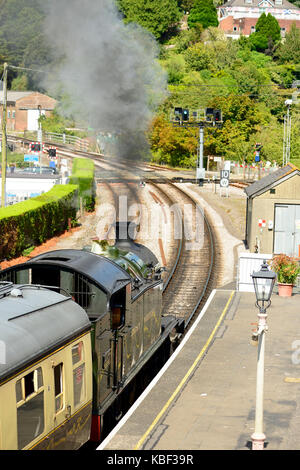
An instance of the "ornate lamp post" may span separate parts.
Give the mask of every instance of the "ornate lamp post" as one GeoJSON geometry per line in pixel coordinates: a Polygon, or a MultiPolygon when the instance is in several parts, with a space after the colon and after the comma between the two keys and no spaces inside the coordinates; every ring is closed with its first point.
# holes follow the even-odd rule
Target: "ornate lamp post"
{"type": "Polygon", "coordinates": [[[276,277],[274,272],[269,270],[266,261],[264,260],[260,271],[255,272],[251,275],[254,286],[256,298],[256,306],[259,310],[258,317],[258,328],[256,334],[258,341],[257,374],[256,397],[255,430],[251,437],[252,439],[252,450],[263,450],[264,446],[265,435],[263,432],[263,400],[264,378],[264,362],[265,340],[265,334],[268,328],[267,323],[267,309],[271,304],[271,297],[276,277]]]}

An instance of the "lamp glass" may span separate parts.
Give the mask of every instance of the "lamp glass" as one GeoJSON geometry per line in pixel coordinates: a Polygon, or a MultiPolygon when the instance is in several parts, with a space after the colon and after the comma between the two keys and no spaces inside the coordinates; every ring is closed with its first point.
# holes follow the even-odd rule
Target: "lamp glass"
{"type": "Polygon", "coordinates": [[[270,279],[253,277],[253,280],[255,291],[257,301],[269,301],[272,293],[274,283],[273,279],[270,279]]]}
{"type": "Polygon", "coordinates": [[[271,297],[276,277],[276,274],[268,269],[268,266],[265,260],[261,266],[261,270],[257,272],[253,272],[252,276],[257,302],[269,302],[271,297]]]}

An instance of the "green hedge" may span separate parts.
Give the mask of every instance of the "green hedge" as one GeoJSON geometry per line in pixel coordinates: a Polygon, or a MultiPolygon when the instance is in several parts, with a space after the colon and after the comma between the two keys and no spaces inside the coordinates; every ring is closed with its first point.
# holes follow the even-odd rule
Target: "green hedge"
{"type": "Polygon", "coordinates": [[[49,191],[37,197],[0,209],[0,259],[9,259],[21,255],[24,250],[34,245],[39,245],[55,235],[63,233],[68,227],[68,219],[75,220],[78,207],[78,187],[74,185],[69,184],[67,185],[56,185],[49,191]]]}
{"type": "Polygon", "coordinates": [[[79,198],[82,198],[83,206],[87,211],[93,211],[95,206],[95,200],[96,194],[94,178],[94,162],[91,160],[83,158],[75,158],[73,162],[72,171],[70,178],[70,184],[74,184],[78,185],[79,189],[79,198]]]}

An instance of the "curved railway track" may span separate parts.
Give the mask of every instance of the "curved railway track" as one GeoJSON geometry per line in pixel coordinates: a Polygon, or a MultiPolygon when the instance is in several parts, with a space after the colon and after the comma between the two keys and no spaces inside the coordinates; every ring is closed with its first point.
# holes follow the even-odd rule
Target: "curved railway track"
{"type": "Polygon", "coordinates": [[[215,254],[215,237],[207,216],[204,213],[199,207],[196,200],[177,186],[171,183],[162,185],[151,183],[158,191],[169,199],[173,208],[175,205],[176,213],[173,218],[180,224],[179,231],[183,235],[174,242],[174,252],[172,266],[168,266],[168,276],[164,283],[163,304],[164,310],[164,314],[171,314],[184,319],[185,329],[190,324],[202,303],[208,296],[212,288],[214,271],[216,263],[215,254]],[[180,215],[184,216],[179,222],[180,215]],[[188,218],[185,212],[188,211],[188,218]]]}
{"type": "MultiPolygon", "coordinates": [[[[199,207],[196,200],[175,184],[171,182],[162,184],[148,181],[148,186],[152,186],[155,191],[158,204],[163,205],[162,199],[168,202],[169,207],[173,207],[173,227],[175,224],[180,236],[174,239],[174,227],[173,231],[173,240],[170,241],[172,254],[168,264],[164,281],[163,296],[164,314],[171,314],[184,319],[186,329],[196,313],[208,296],[213,287],[217,262],[215,245],[216,237],[211,227],[208,216],[199,207]],[[190,239],[190,234],[196,234],[196,226],[199,222],[201,226],[199,234],[201,239],[193,248],[193,243],[190,239]],[[186,215],[186,210],[189,206],[192,223],[186,215]]],[[[116,220],[119,220],[121,198],[126,197],[127,208],[131,207],[136,204],[141,207],[137,191],[138,179],[134,185],[126,180],[118,182],[106,182],[102,179],[101,184],[105,184],[110,189],[116,212],[116,220]]],[[[61,155],[70,157],[81,156],[92,159],[99,164],[112,164],[113,168],[124,172],[125,163],[114,161],[113,163],[101,155],[78,150],[70,149],[62,144],[57,144],[56,147],[61,155]]],[[[32,142],[27,139],[20,139],[26,144],[32,142]]],[[[133,217],[139,216],[138,211],[133,217]]],[[[54,145],[51,143],[44,142],[48,145],[54,145]]]]}

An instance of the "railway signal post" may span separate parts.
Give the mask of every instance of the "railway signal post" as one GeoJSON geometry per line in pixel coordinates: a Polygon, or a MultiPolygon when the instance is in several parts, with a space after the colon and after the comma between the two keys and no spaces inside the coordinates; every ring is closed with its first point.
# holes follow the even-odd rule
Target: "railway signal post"
{"type": "Polygon", "coordinates": [[[171,116],[171,122],[176,127],[192,128],[199,127],[199,143],[197,153],[196,180],[199,184],[199,186],[203,186],[203,182],[205,178],[205,170],[203,162],[204,136],[204,127],[221,127],[222,123],[222,111],[212,108],[207,108],[204,110],[189,112],[191,110],[179,107],[175,107],[173,116],[171,116]]]}

